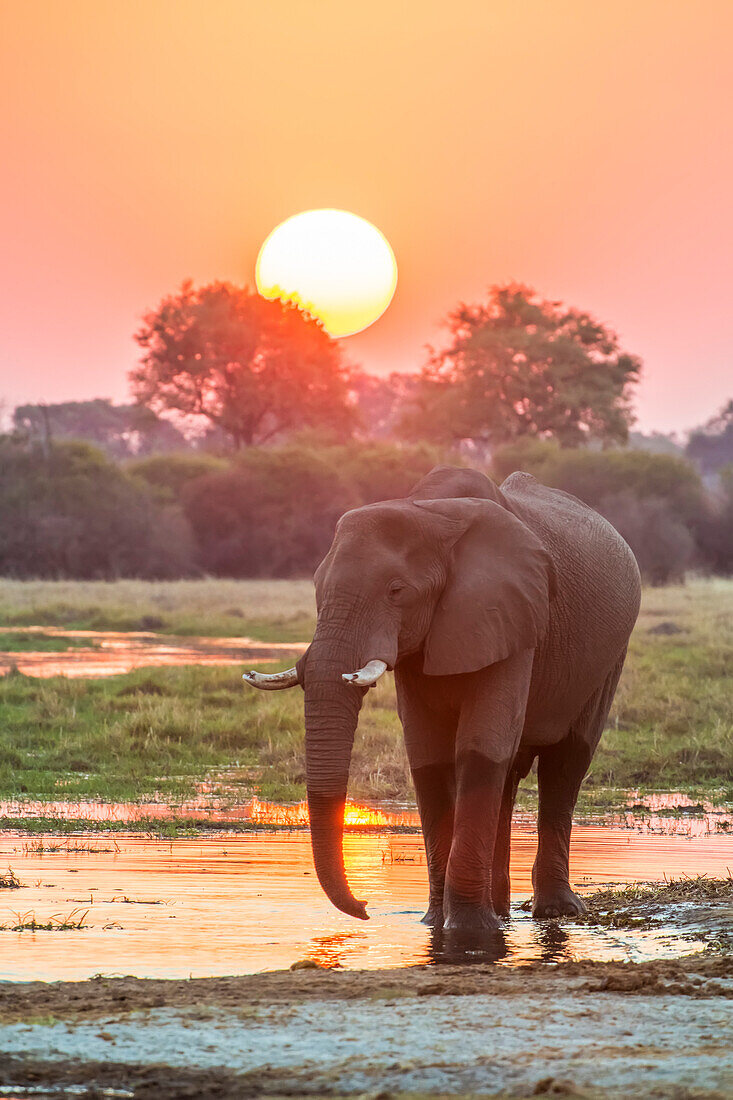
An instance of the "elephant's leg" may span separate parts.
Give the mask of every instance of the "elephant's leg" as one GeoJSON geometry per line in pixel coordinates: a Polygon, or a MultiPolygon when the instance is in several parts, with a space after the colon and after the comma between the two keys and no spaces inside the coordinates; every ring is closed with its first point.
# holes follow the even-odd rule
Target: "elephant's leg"
{"type": "Polygon", "coordinates": [[[452,762],[421,766],[412,770],[425,847],[429,882],[429,905],[422,922],[435,927],[443,927],[443,904],[446,870],[452,842],[455,795],[455,768],[452,762]]]}
{"type": "Polygon", "coordinates": [[[539,802],[538,823],[538,850],[532,874],[534,892],[533,917],[577,916],[585,912],[585,904],[572,890],[569,880],[569,852],[573,813],[580,788],[604,728],[623,664],[623,656],[605,682],[589,699],[564,740],[539,752],[538,771],[539,802]]]}
{"type": "Polygon", "coordinates": [[[495,846],[492,874],[492,897],[494,910],[499,916],[508,917],[510,913],[510,875],[509,871],[511,843],[511,827],[514,805],[519,782],[528,774],[536,753],[535,749],[520,749],[505,783],[495,846]]]}
{"type": "Polygon", "coordinates": [[[447,868],[444,901],[445,929],[497,929],[499,921],[494,907],[492,881],[498,837],[505,876],[507,872],[508,842],[513,794],[510,777],[522,733],[534,651],[522,652],[477,673],[467,682],[465,702],[461,710],[456,739],[456,800],[452,846],[447,868]]]}
{"type": "Polygon", "coordinates": [[[455,797],[455,746],[457,713],[436,700],[433,686],[422,673],[422,655],[398,663],[395,673],[399,714],[403,725],[407,755],[415,788],[423,835],[429,880],[429,904],[423,922],[440,928],[443,923],[443,900],[446,870],[452,840],[455,797]]]}
{"type": "Polygon", "coordinates": [[[513,767],[506,779],[503,792],[495,846],[492,873],[492,902],[496,914],[502,917],[508,917],[510,912],[510,875],[509,870],[511,839],[511,825],[514,805],[519,779],[518,773],[513,767]]]}
{"type": "Polygon", "coordinates": [[[492,901],[492,875],[495,847],[504,791],[508,778],[508,764],[499,764],[474,751],[458,755],[456,766],[456,803],[452,844],[447,868],[444,898],[444,928],[465,931],[495,930],[500,925],[492,901]]]}

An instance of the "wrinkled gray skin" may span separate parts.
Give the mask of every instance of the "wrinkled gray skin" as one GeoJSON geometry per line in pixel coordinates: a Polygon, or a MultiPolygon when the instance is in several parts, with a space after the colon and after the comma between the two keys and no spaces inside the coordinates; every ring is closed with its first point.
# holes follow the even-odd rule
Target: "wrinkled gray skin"
{"type": "Polygon", "coordinates": [[[365,904],[353,897],[345,876],[342,853],[343,816],[352,744],[365,689],[343,682],[342,675],[378,658],[394,669],[399,709],[424,835],[431,891],[425,923],[470,932],[497,929],[499,917],[508,915],[510,823],[518,782],[538,757],[539,845],[533,872],[534,916],[576,915],[585,907],[570,887],[568,863],[572,815],[580,786],[605,725],[639,607],[641,578],[629,546],[602,517],[568,494],[544,487],[527,474],[514,472],[499,488],[478,471],[439,466],[419,482],[408,498],[371,505],[346,513],[338,523],[333,544],[315,574],[318,618],[313,642],[296,668],[305,693],[307,785],[315,868],[325,893],[339,910],[366,920],[365,904]]]}

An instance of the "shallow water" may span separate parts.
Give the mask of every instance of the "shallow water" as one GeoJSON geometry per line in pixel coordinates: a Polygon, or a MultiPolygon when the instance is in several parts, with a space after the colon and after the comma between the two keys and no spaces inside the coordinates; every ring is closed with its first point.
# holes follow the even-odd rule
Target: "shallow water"
{"type": "MultiPolygon", "coordinates": [[[[100,973],[169,978],[244,973],[285,967],[302,958],[353,968],[375,968],[441,961],[481,961],[501,955],[503,964],[516,965],[530,960],[658,958],[679,955],[700,948],[670,928],[660,931],[605,931],[558,921],[534,922],[519,907],[531,894],[530,870],[537,841],[532,824],[520,820],[514,829],[512,862],[513,914],[502,939],[486,955],[439,941],[420,921],[428,894],[421,836],[346,833],[344,845],[347,868],[356,896],[369,899],[370,922],[358,922],[334,910],[323,896],[313,871],[308,833],[227,834],[168,842],[136,836],[40,837],[6,833],[0,836],[0,867],[12,866],[26,889],[0,891],[0,923],[15,923],[15,914],[34,912],[38,920],[88,909],[86,929],[67,932],[0,932],[0,979],[80,979],[100,973]],[[91,851],[38,852],[38,846],[86,845],[91,851]]],[[[733,864],[733,838],[718,836],[698,837],[664,836],[599,825],[575,828],[571,880],[585,890],[595,885],[701,874],[724,875],[733,864]]]]}
{"type": "Polygon", "coordinates": [[[307,643],[263,643],[244,637],[220,638],[177,637],[143,631],[133,632],[69,630],[51,627],[3,627],[5,633],[67,638],[74,641],[75,648],[62,652],[26,651],[0,652],[0,676],[15,668],[24,675],[44,678],[56,676],[95,678],[122,674],[143,667],[198,665],[233,665],[251,661],[259,665],[273,663],[297,657],[305,650],[307,643]]]}
{"type": "MultiPolygon", "coordinates": [[[[214,779],[198,784],[198,796],[177,804],[160,801],[115,803],[91,800],[0,800],[0,818],[58,818],[69,820],[136,824],[150,820],[162,821],[183,818],[225,826],[243,823],[299,829],[308,828],[308,810],[305,802],[288,805],[264,801],[254,796],[246,802],[240,802],[241,788],[236,788],[237,768],[214,779]]],[[[604,814],[603,823],[647,833],[693,837],[705,837],[715,833],[733,834],[733,814],[728,806],[706,801],[694,801],[683,792],[655,792],[641,795],[636,791],[625,792],[627,806],[604,814]]],[[[384,803],[374,806],[348,801],[345,813],[345,828],[393,829],[420,830],[419,816],[414,808],[384,803]]],[[[532,821],[530,814],[516,813],[515,820],[532,821]]]]}

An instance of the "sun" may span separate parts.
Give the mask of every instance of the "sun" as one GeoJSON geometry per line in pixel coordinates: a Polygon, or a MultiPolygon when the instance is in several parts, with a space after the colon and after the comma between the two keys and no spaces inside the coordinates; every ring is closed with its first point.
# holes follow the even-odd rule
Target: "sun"
{"type": "Polygon", "coordinates": [[[298,213],[278,225],[269,235],[260,249],[255,272],[257,289],[264,298],[294,301],[318,318],[332,337],[343,337],[352,335],[370,326],[384,313],[393,297],[397,282],[397,265],[393,251],[383,234],[367,220],[350,212],[334,209],[319,209],[298,213]]]}

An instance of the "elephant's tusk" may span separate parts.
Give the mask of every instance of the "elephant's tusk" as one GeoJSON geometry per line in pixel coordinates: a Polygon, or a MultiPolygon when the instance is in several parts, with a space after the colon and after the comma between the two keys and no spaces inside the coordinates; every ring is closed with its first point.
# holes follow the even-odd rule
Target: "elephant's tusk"
{"type": "Polygon", "coordinates": [[[251,686],[255,687],[262,690],[279,690],[296,686],[298,682],[297,670],[294,667],[276,674],[262,674],[253,670],[243,674],[242,678],[251,686]]]}
{"type": "Polygon", "coordinates": [[[354,672],[342,674],[342,679],[347,682],[359,686],[370,687],[374,685],[387,669],[387,664],[381,660],[376,659],[370,661],[362,668],[354,672]]]}

